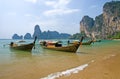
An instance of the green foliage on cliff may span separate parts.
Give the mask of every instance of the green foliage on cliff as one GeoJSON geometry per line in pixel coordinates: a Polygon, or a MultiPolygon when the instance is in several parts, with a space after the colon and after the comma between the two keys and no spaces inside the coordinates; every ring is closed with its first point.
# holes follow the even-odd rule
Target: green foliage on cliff
{"type": "Polygon", "coordinates": [[[80,33],[75,33],[77,34],[73,34],[70,38],[71,39],[80,39],[81,35],[82,36],[84,35],[80,33]]]}
{"type": "Polygon", "coordinates": [[[118,32],[117,32],[113,35],[109,35],[108,38],[109,38],[112,39],[110,38],[115,39],[120,39],[120,31],[118,32]]]}
{"type": "Polygon", "coordinates": [[[103,7],[104,11],[108,13],[110,13],[110,15],[111,15],[115,16],[113,15],[118,16],[120,17],[120,1],[110,1],[112,2],[107,2],[103,7]]]}
{"type": "Polygon", "coordinates": [[[117,33],[111,38],[116,39],[120,39],[120,31],[119,32],[115,32],[117,33]]]}
{"type": "Polygon", "coordinates": [[[80,37],[85,36],[86,36],[84,32],[80,32],[82,33],[77,33],[72,35],[70,38],[71,39],[80,39],[80,37]]]}

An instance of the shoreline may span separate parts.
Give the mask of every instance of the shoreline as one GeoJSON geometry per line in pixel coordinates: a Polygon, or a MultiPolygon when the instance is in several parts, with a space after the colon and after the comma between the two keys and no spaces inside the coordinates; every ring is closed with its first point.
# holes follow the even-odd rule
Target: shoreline
{"type": "Polygon", "coordinates": [[[66,76],[77,73],[80,71],[84,70],[89,64],[83,64],[83,65],[70,69],[60,72],[53,73],[47,76],[48,77],[39,78],[42,79],[54,79],[58,78],[62,76],[66,76]]]}
{"type": "Polygon", "coordinates": [[[118,53],[119,54],[114,54],[106,56],[101,59],[94,60],[96,61],[92,63],[91,62],[89,66],[84,69],[84,70],[74,74],[72,74],[68,76],[63,76],[59,78],[56,79],[119,79],[120,77],[120,75],[117,74],[120,73],[120,68],[119,70],[120,65],[120,61],[119,63],[120,58],[120,54],[118,53]]]}
{"type": "Polygon", "coordinates": [[[80,66],[69,69],[63,71],[50,74],[47,76],[39,79],[54,79],[66,76],[68,76],[81,72],[89,66],[89,64],[93,63],[94,61],[95,60],[91,60],[91,61],[85,64],[81,65],[80,66]]]}

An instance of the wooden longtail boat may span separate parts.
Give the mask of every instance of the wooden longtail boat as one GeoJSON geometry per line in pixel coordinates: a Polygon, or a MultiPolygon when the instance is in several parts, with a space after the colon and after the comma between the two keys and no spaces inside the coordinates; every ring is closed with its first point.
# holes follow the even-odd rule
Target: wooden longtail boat
{"type": "Polygon", "coordinates": [[[35,42],[37,38],[36,36],[33,43],[25,44],[21,44],[19,45],[13,42],[11,42],[10,47],[10,48],[18,50],[27,51],[31,51],[34,45],[35,45],[35,42]]]}
{"type": "MultiPolygon", "coordinates": [[[[91,43],[95,42],[93,41],[90,41],[86,42],[82,42],[81,46],[82,45],[91,45],[91,43]]],[[[79,42],[72,42],[74,43],[69,43],[72,44],[79,44],[79,42]]]]}
{"type": "Polygon", "coordinates": [[[17,44],[13,43],[13,42],[10,43],[12,44],[12,43],[14,44],[9,46],[11,47],[10,48],[18,50],[29,51],[31,51],[34,45],[33,43],[27,44],[22,44],[18,46],[17,44]]]}
{"type": "Polygon", "coordinates": [[[45,49],[47,49],[59,51],[71,52],[76,53],[77,50],[80,45],[81,41],[82,43],[83,38],[82,36],[80,43],[79,44],[75,44],[66,46],[61,46],[57,45],[59,46],[51,45],[46,46],[44,45],[40,45],[45,49]]]}
{"type": "Polygon", "coordinates": [[[74,54],[77,50],[80,44],[74,44],[76,45],[64,46],[60,47],[50,46],[42,46],[43,48],[48,49],[60,51],[70,52],[74,52],[74,54]]]}

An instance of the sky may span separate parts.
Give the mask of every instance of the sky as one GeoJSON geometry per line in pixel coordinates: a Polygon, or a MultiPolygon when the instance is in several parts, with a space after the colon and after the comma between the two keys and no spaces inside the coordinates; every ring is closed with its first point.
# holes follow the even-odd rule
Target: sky
{"type": "Polygon", "coordinates": [[[11,39],[13,35],[13,34],[17,33],[19,35],[24,35],[27,33],[31,33],[32,36],[33,34],[35,25],[39,25],[42,32],[50,30],[51,31],[57,31],[60,33],[67,33],[72,34],[79,33],[80,31],[80,26],[79,24],[83,16],[87,15],[93,18],[94,18],[102,13],[102,9],[104,4],[107,2],[111,1],[113,0],[0,0],[0,39],[11,39]]]}

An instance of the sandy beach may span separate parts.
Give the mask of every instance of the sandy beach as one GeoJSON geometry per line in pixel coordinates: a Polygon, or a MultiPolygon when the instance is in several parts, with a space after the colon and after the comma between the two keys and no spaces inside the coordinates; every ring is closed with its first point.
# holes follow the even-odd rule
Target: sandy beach
{"type": "Polygon", "coordinates": [[[114,54],[110,54],[102,57],[98,57],[94,62],[90,63],[88,67],[87,67],[82,71],[81,71],[78,73],[73,74],[69,76],[65,76],[58,78],[61,79],[120,79],[120,74],[119,76],[120,70],[119,66],[120,68],[120,53],[112,53],[114,54]]]}

